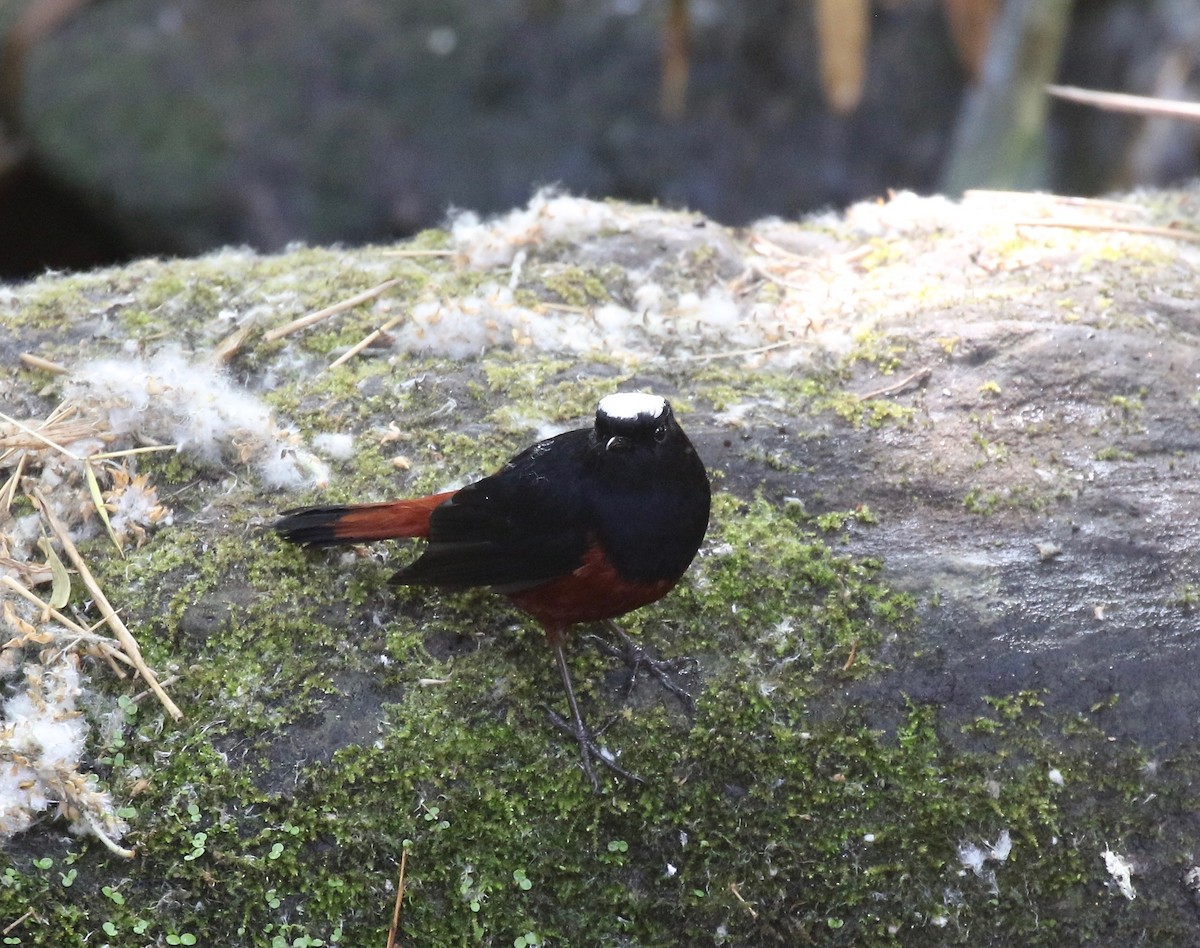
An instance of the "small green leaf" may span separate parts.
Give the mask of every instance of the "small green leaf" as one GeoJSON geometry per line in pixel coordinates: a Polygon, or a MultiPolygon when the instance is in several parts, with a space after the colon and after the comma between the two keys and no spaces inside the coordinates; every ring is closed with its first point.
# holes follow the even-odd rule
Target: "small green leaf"
{"type": "Polygon", "coordinates": [[[71,590],[71,582],[69,574],[53,547],[49,538],[43,537],[38,540],[38,546],[45,556],[52,575],[52,591],[49,603],[52,608],[60,610],[69,602],[71,590]]]}
{"type": "Polygon", "coordinates": [[[84,463],[85,476],[92,498],[94,506],[107,532],[109,537],[116,549],[119,557],[124,558],[124,554],[119,541],[110,523],[107,510],[97,478],[89,460],[85,458],[84,463]]]}

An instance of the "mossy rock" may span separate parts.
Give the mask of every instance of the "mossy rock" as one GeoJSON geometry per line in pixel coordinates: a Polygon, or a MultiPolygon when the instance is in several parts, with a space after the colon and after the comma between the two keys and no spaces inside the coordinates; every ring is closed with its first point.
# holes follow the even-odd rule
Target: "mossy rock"
{"type": "MultiPolygon", "coordinates": [[[[174,517],[120,559],[100,529],[79,544],[95,573],[185,714],[180,722],[88,658],[90,718],[98,724],[118,704],[124,721],[96,732],[94,772],[128,809],[130,861],[48,819],[8,843],[0,885],[5,944],[383,945],[404,863],[401,939],[422,944],[978,944],[1189,943],[1200,935],[1189,888],[1197,774],[1194,620],[1194,394],[1200,360],[1189,312],[1194,251],[1185,243],[1123,232],[1015,229],[1011,207],[901,198],[832,218],[737,231],[652,209],[601,204],[613,218],[545,243],[534,231],[491,271],[470,265],[472,232],[431,232],[398,247],[224,254],[43,279],[1,291],[0,352],[11,366],[24,351],[67,365],[118,354],[145,360],[169,344],[200,360],[239,323],[248,332],[224,372],[315,445],[326,432],[352,433],[354,452],[330,457],[328,487],[270,489],[252,464],[149,454],[138,460],[174,517]],[[598,398],[619,387],[668,395],[714,477],[711,533],[682,585],[622,625],[660,655],[693,658],[694,715],[647,675],[633,681],[579,628],[569,648],[585,715],[642,784],[605,775],[594,793],[571,746],[546,721],[563,700],[551,657],[532,622],[486,591],[454,596],[388,585],[408,546],[314,554],[284,545],[267,528],[279,509],[305,503],[426,493],[480,476],[547,431],[586,424],[598,398]],[[398,281],[364,305],[277,340],[263,332],[387,280],[398,281]],[[432,326],[473,316],[493,322],[489,345],[441,351],[432,326]],[[1123,895],[1107,855],[1133,864],[1135,900],[1123,895]],[[329,364],[389,319],[396,325],[340,366],[329,364]],[[412,312],[426,313],[422,346],[404,331],[412,312]]],[[[19,367],[5,387],[6,414],[44,418],[62,385],[38,368],[19,367]]],[[[1178,220],[1196,197],[1184,192],[1129,200],[1148,219],[1178,220]]]]}

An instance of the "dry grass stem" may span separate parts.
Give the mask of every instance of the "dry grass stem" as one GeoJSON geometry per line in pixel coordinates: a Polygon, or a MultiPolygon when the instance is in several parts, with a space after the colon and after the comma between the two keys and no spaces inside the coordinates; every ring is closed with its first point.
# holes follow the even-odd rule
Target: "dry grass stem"
{"type": "Polygon", "coordinates": [[[728,350],[680,357],[678,361],[689,362],[702,362],[717,359],[743,357],[757,355],[796,345],[799,341],[790,339],[762,346],[737,350],[728,350]]]}
{"type": "Polygon", "coordinates": [[[54,577],[48,565],[31,562],[27,560],[18,560],[6,555],[0,555],[0,569],[8,570],[19,575],[31,586],[39,586],[51,581],[54,577]]]}
{"type": "Polygon", "coordinates": [[[1060,205],[1139,214],[1147,214],[1147,208],[1126,202],[1094,198],[1045,193],[983,189],[970,189],[963,193],[963,199],[978,198],[1028,202],[1055,205],[1060,205]]]}
{"type": "Polygon", "coordinates": [[[91,831],[112,853],[127,859],[135,858],[135,851],[121,847],[106,834],[86,808],[80,807],[80,813],[91,831]]]}
{"type": "MultiPolygon", "coordinates": [[[[20,421],[0,412],[0,420],[4,421],[43,445],[51,448],[67,457],[78,462],[81,458],[58,443],[20,421]]],[[[0,438],[0,447],[9,448],[31,446],[26,442],[18,440],[13,435],[6,435],[0,438]]],[[[85,433],[89,434],[94,433],[90,425],[85,427],[85,433]]],[[[42,427],[49,427],[50,423],[48,419],[42,427]]]]}
{"type": "Polygon", "coordinates": [[[0,934],[7,936],[26,921],[35,915],[35,909],[29,908],[25,913],[2,929],[0,934]]]}
{"type": "Polygon", "coordinates": [[[3,488],[0,488],[0,508],[7,515],[14,500],[26,462],[27,456],[23,450],[17,460],[15,471],[6,482],[3,488]]]}
{"type": "Polygon", "coordinates": [[[924,383],[932,375],[932,368],[924,367],[897,381],[857,396],[860,401],[864,401],[900,391],[912,383],[924,383]]]}
{"type": "Polygon", "coordinates": [[[405,876],[407,849],[402,849],[397,890],[392,919],[385,948],[394,948],[398,934],[402,908],[402,904],[405,887],[405,876]]]}
{"type": "Polygon", "coordinates": [[[119,643],[114,639],[97,634],[92,630],[83,627],[43,600],[11,576],[2,576],[0,580],[0,584],[4,585],[40,609],[46,617],[52,618],[66,629],[71,639],[93,644],[112,651],[117,659],[134,667],[133,660],[121,651],[119,643]]]}
{"type": "Polygon", "coordinates": [[[155,674],[145,663],[136,640],[112,607],[65,528],[41,493],[35,491],[33,496],[44,517],[91,594],[95,603],[124,652],[133,662],[134,666],[172,717],[178,720],[184,715],[161,686],[155,674]]]}
{"type": "Polygon", "coordinates": [[[739,890],[739,883],[730,883],[729,890],[748,912],[752,919],[758,919],[758,914],[754,907],[742,896],[739,890]]]}
{"type": "Polygon", "coordinates": [[[59,364],[27,352],[21,352],[18,357],[21,362],[29,367],[41,370],[55,374],[69,374],[69,369],[59,364]]]}
{"type": "MultiPolygon", "coordinates": [[[[138,693],[131,699],[134,704],[141,704],[154,693],[150,688],[138,693]]],[[[161,685],[164,687],[168,687],[181,680],[181,675],[172,675],[162,680],[161,685]]]]}
{"type": "Polygon", "coordinates": [[[151,445],[115,451],[98,453],[89,455],[85,460],[90,461],[108,460],[147,453],[165,451],[179,451],[179,445],[174,444],[166,445],[151,445]]]}
{"type": "Polygon", "coordinates": [[[1092,231],[1125,233],[1173,239],[1200,244],[1200,232],[1164,227],[1089,221],[1019,219],[1012,222],[1015,227],[1049,227],[1092,231]]]}
{"type": "Polygon", "coordinates": [[[272,342],[345,311],[376,298],[401,281],[397,277],[385,281],[367,290],[320,310],[297,319],[286,325],[266,332],[263,339],[272,342]]]}
{"type": "Polygon", "coordinates": [[[1071,86],[1049,85],[1045,88],[1049,94],[1065,100],[1097,107],[1104,110],[1136,114],[1149,117],[1173,118],[1193,122],[1200,122],[1200,103],[1189,102],[1087,89],[1071,86]]]}
{"type": "Polygon", "coordinates": [[[329,368],[335,368],[345,363],[373,344],[378,339],[395,327],[405,318],[401,315],[392,318],[368,335],[331,363],[329,368]]]}

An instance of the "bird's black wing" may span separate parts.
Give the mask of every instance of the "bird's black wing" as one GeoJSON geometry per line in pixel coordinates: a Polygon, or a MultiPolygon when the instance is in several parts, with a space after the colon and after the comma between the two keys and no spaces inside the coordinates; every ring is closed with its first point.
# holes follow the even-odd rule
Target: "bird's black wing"
{"type": "Polygon", "coordinates": [[[401,584],[433,585],[456,590],[486,585],[506,594],[530,588],[567,574],[582,564],[589,540],[589,516],[579,482],[583,475],[588,429],[580,429],[540,442],[508,462],[498,473],[463,488],[432,513],[428,548],[418,560],[396,574],[393,580],[401,584]]]}

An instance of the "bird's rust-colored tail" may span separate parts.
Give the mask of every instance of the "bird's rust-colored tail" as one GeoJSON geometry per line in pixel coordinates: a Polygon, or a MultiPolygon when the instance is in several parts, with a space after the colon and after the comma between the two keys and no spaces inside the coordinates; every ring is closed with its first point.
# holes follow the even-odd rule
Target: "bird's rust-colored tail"
{"type": "Polygon", "coordinates": [[[393,538],[427,538],[431,512],[454,495],[455,490],[419,498],[369,504],[306,507],[286,511],[273,527],[285,540],[313,547],[324,547],[393,538]]]}

